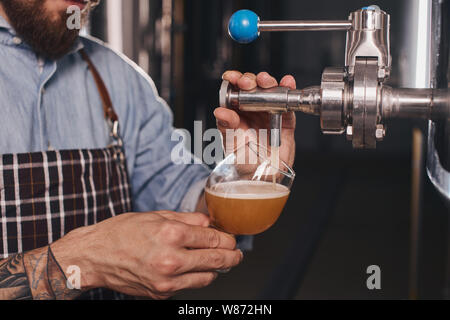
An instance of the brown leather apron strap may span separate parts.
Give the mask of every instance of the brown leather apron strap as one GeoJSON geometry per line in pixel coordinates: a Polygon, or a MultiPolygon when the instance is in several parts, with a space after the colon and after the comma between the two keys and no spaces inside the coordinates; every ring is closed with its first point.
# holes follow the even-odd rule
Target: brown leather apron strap
{"type": "Polygon", "coordinates": [[[106,87],[101,77],[96,68],[89,57],[83,49],[79,51],[83,59],[86,61],[93,76],[102,100],[103,107],[105,118],[110,120],[112,124],[118,121],[118,117],[114,109],[110,96],[106,87]]]}

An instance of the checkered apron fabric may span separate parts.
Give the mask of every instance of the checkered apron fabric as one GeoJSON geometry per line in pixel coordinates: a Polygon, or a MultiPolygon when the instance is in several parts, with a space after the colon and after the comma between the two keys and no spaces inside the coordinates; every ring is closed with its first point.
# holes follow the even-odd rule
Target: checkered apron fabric
{"type": "MultiPolygon", "coordinates": [[[[0,260],[11,255],[43,247],[59,239],[72,230],[81,227],[95,224],[112,217],[132,210],[131,191],[122,148],[116,145],[105,149],[91,150],[74,150],[2,155],[0,159],[0,260]]],[[[94,290],[84,295],[82,299],[120,299],[125,297],[105,290],[94,290]]]]}
{"type": "MultiPolygon", "coordinates": [[[[115,112],[107,89],[98,71],[87,54],[82,49],[79,54],[86,62],[95,82],[101,99],[105,118],[111,129],[112,145],[104,149],[49,151],[32,153],[0,155],[0,260],[16,254],[47,246],[77,228],[95,224],[120,214],[132,211],[132,200],[131,191],[122,141],[119,134],[119,119],[115,112]]],[[[101,288],[84,293],[79,299],[107,300],[132,298],[101,288]]]]}

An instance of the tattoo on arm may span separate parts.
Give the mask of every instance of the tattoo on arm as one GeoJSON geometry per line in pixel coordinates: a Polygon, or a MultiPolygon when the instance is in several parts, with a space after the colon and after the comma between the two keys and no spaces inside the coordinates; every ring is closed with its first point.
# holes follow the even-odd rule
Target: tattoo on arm
{"type": "Polygon", "coordinates": [[[0,261],[0,300],[29,300],[33,299],[38,300],[68,300],[77,298],[82,292],[81,290],[68,289],[67,284],[67,280],[63,271],[57,262],[51,251],[50,246],[43,248],[34,250],[24,254],[17,254],[5,260],[0,261]]]}
{"type": "Polygon", "coordinates": [[[0,300],[31,300],[32,296],[31,291],[29,285],[28,278],[24,268],[23,259],[23,254],[18,254],[13,256],[8,259],[0,261],[0,300]]]}

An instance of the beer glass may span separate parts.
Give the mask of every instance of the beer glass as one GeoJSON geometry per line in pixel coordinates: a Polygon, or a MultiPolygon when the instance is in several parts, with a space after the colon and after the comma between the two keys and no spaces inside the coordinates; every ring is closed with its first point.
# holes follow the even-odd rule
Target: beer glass
{"type": "Polygon", "coordinates": [[[291,187],[295,177],[295,173],[287,164],[280,160],[278,150],[274,151],[253,142],[248,142],[242,147],[236,150],[225,158],[213,171],[206,182],[205,197],[213,226],[222,231],[236,235],[255,235],[263,232],[273,226],[280,216],[289,196],[291,187]]]}

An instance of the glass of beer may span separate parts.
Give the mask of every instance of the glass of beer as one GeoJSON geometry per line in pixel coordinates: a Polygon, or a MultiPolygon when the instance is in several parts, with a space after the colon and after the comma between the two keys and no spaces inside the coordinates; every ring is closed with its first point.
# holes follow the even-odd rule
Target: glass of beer
{"type": "Polygon", "coordinates": [[[207,181],[205,191],[206,202],[209,211],[213,226],[222,231],[236,235],[255,235],[263,232],[273,226],[280,216],[289,196],[291,187],[295,177],[295,173],[287,164],[280,160],[278,150],[271,150],[253,142],[249,142],[226,157],[214,170],[207,181]]]}

